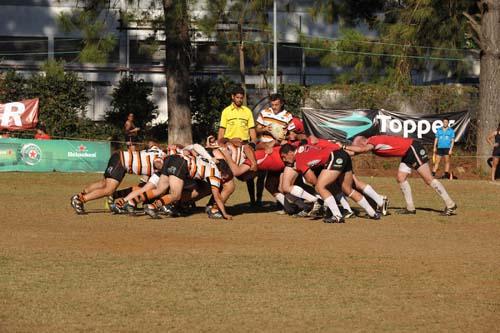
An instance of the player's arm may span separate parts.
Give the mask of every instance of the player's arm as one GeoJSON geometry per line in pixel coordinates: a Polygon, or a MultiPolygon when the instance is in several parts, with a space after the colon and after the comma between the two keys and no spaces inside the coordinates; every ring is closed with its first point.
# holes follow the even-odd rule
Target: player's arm
{"type": "Polygon", "coordinates": [[[345,150],[348,150],[357,154],[365,153],[370,151],[373,150],[374,146],[370,144],[367,144],[363,146],[348,145],[350,146],[343,146],[341,147],[345,150]]]}
{"type": "Polygon", "coordinates": [[[437,149],[438,138],[436,137],[434,141],[433,148],[433,152],[436,153],[437,149]]]}
{"type": "Polygon", "coordinates": [[[452,140],[451,138],[451,143],[449,151],[449,155],[451,155],[454,147],[455,139],[455,133],[453,129],[452,128],[453,133],[452,140]]]}

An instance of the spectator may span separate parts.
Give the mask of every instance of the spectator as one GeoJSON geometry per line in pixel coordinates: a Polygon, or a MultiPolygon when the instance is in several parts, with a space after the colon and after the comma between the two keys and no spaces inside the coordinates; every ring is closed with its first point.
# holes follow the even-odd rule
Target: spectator
{"type": "Polygon", "coordinates": [[[0,131],[0,139],[3,138],[10,138],[10,136],[8,130],[3,130],[5,131],[0,131]]]}
{"type": "Polygon", "coordinates": [[[138,140],[138,133],[140,130],[140,128],[136,127],[134,123],[134,114],[130,112],[124,126],[125,135],[125,139],[128,149],[135,151],[136,149],[136,143],[138,140]]]}
{"type": "Polygon", "coordinates": [[[51,140],[51,136],[47,133],[45,124],[42,123],[37,127],[34,139],[39,140],[51,140]]]}
{"type": "Polygon", "coordinates": [[[487,138],[487,142],[491,145],[493,145],[492,159],[491,168],[492,168],[491,175],[491,181],[495,182],[496,180],[496,173],[500,158],[500,124],[499,122],[497,129],[494,131],[490,133],[490,134],[487,138]]]}
{"type": "Polygon", "coordinates": [[[432,172],[432,176],[434,177],[439,167],[440,162],[442,157],[444,157],[445,163],[445,172],[442,178],[445,179],[450,179],[450,172],[449,174],[450,167],[450,156],[452,152],[454,144],[455,133],[453,129],[449,125],[449,119],[445,118],[443,121],[443,126],[437,129],[435,138],[434,142],[433,153],[436,158],[435,161],[432,172]]]}

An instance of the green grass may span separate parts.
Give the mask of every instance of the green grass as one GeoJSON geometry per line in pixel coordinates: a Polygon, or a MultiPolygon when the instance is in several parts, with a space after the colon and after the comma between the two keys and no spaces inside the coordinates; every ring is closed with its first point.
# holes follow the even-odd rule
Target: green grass
{"type": "MultiPolygon", "coordinates": [[[[235,216],[233,221],[210,221],[201,213],[186,218],[154,220],[143,217],[114,216],[104,212],[102,200],[88,205],[90,215],[76,216],[69,205],[69,196],[100,176],[84,174],[36,174],[0,173],[1,192],[0,245],[0,332],[121,331],[161,332],[170,331],[423,331],[456,331],[491,332],[500,330],[500,217],[498,211],[499,186],[482,181],[445,181],[445,185],[459,206],[458,216],[442,217],[436,212],[443,208],[440,199],[418,179],[411,179],[417,207],[421,208],[415,216],[390,215],[377,222],[359,218],[350,220],[344,225],[331,225],[267,213],[249,213],[235,216]]],[[[389,195],[392,209],[404,206],[397,184],[391,178],[364,178],[380,192],[389,195]]],[[[246,200],[245,187],[240,184],[230,204],[238,205],[246,200]]]]}

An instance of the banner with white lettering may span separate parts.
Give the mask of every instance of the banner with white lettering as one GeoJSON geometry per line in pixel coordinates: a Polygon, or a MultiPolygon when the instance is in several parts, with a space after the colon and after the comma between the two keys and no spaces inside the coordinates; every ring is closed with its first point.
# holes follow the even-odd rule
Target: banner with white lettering
{"type": "Polygon", "coordinates": [[[384,134],[415,138],[430,143],[434,141],[437,128],[441,127],[445,118],[449,119],[449,126],[455,130],[455,143],[462,140],[470,122],[470,115],[468,111],[441,114],[423,115],[411,115],[384,110],[373,110],[365,109],[343,110],[303,108],[302,113],[305,126],[306,132],[321,138],[341,140],[350,140],[358,135],[369,136],[380,134],[384,134]]]}
{"type": "Polygon", "coordinates": [[[39,99],[31,99],[18,102],[13,102],[2,104],[0,104],[0,130],[4,129],[11,130],[23,130],[34,129],[38,123],[39,99]]]}
{"type": "Polygon", "coordinates": [[[449,119],[449,125],[455,132],[455,143],[462,140],[470,122],[470,113],[467,111],[439,114],[419,115],[411,115],[384,110],[382,109],[377,117],[379,125],[380,134],[386,134],[413,138],[422,140],[430,143],[434,141],[437,129],[443,126],[443,119],[449,119]]]}
{"type": "Polygon", "coordinates": [[[8,138],[10,139],[0,139],[0,172],[4,171],[49,172],[55,171],[62,172],[103,172],[107,165],[110,155],[110,146],[109,142],[97,142],[66,140],[46,140],[24,139],[8,138]]]}

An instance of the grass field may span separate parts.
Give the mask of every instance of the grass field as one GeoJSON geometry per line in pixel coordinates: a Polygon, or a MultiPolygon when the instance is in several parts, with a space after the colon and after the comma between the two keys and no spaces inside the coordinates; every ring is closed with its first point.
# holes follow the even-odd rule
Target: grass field
{"type": "MultiPolygon", "coordinates": [[[[90,215],[76,216],[69,205],[70,195],[80,191],[84,184],[102,177],[95,174],[38,174],[4,173],[0,175],[0,332],[123,331],[157,332],[174,331],[347,331],[406,331],[439,332],[446,331],[489,332],[500,331],[500,186],[483,181],[444,181],[445,185],[459,206],[457,217],[440,217],[437,211],[444,207],[433,191],[416,178],[411,180],[418,209],[417,216],[390,215],[379,221],[357,218],[341,225],[288,217],[269,212],[239,214],[231,221],[210,221],[201,213],[187,218],[152,220],[148,218],[111,215],[104,211],[103,200],[88,205],[90,215]]],[[[393,178],[364,178],[380,192],[390,196],[390,210],[403,205],[402,197],[393,178]]],[[[239,187],[231,203],[234,213],[242,212],[246,198],[244,186],[239,187]]]]}

